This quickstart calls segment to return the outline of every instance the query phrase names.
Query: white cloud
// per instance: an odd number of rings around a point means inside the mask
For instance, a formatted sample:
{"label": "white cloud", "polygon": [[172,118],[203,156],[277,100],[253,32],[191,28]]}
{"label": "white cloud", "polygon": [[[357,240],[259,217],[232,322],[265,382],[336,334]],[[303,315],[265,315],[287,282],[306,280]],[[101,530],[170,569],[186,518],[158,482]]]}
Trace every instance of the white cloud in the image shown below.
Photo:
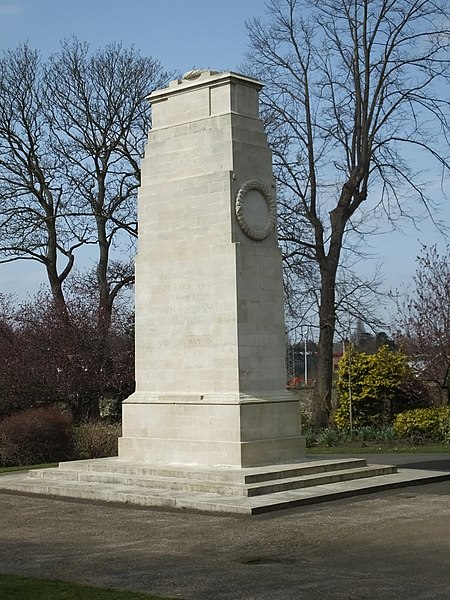
{"label": "white cloud", "polygon": [[15,3],[0,3],[0,16],[6,16],[18,14],[20,11],[21,13],[22,8],[19,4]]}

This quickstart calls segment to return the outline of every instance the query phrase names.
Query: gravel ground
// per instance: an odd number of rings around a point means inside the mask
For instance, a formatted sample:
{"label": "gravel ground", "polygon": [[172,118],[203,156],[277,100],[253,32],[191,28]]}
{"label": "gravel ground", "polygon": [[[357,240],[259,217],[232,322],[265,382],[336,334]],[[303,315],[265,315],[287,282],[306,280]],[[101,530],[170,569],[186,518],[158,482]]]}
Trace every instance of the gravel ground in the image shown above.
{"label": "gravel ground", "polygon": [[[450,481],[412,487],[254,517],[201,514],[62,500],[0,492],[0,573],[49,578],[114,588],[148,592],[188,600],[333,600],[341,599],[448,600],[450,596]],[[450,455],[397,455],[367,457],[371,462],[397,463],[407,467],[450,470]]]}

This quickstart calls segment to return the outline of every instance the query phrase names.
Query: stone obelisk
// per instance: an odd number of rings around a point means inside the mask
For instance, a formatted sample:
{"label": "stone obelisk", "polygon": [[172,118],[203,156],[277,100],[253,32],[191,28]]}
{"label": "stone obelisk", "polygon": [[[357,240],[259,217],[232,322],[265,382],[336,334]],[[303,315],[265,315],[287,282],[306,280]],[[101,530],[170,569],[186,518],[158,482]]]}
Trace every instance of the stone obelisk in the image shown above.
{"label": "stone obelisk", "polygon": [[195,71],[152,94],[153,124],[142,165],[142,180],[139,198],[139,242],[136,266],[136,392],[123,403],[123,436],[119,441],[120,459],[169,465],[178,464],[205,467],[246,467],[290,462],[304,456],[304,439],[300,434],[300,414],[298,400],[286,391],[285,342],[281,256],[277,243],[275,190],[271,157],[258,108],[258,95],[262,85],[256,80],[228,72]]}

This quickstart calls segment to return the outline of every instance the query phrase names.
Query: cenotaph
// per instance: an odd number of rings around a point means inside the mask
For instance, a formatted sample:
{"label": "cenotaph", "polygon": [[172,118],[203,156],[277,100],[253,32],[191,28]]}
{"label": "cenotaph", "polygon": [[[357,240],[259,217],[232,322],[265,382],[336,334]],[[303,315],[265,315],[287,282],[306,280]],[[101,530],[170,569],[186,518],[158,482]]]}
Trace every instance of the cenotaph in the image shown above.
{"label": "cenotaph", "polygon": [[142,184],[139,197],[139,249],[136,264],[136,351],[137,391],[123,403],[123,437],[119,439],[119,456],[63,462],[56,468],[38,469],[0,477],[0,490],[139,505],[246,514],[254,514],[409,485],[449,479],[450,473],[396,468],[391,465],[368,465],[366,459],[350,458],[321,460],[305,458],[298,403],[285,389],[286,380],[281,257],[277,244],[275,191],[270,152],[258,113],[259,82],[241,75],[208,71],[190,73],[149,97],[153,105],[153,125],[142,166]]}
{"label": "cenotaph", "polygon": [[241,75],[208,71],[191,73],[149,96],[153,106],[153,125],[142,166],[142,184],[139,196],[139,250],[136,262],[136,353],[137,391],[123,403],[123,436],[119,440],[119,456],[63,462],[57,467],[0,477],[0,490],[130,504],[218,512],[256,514],[403,486],[449,479],[447,472],[400,469],[392,465],[368,465],[366,459],[350,458],[319,460],[306,458],[304,439],[300,434],[299,403],[286,389],[281,258],[277,244],[275,192],[271,156],[258,112],[259,82]]}
{"label": "cenotaph", "polygon": [[249,467],[290,462],[304,456],[304,439],[300,434],[300,413],[298,400],[286,390],[285,343],[281,254],[277,244],[275,191],[271,154],[259,115],[259,92],[262,86],[257,80],[229,72],[193,71],[150,96],[153,124],[142,165],[142,178],[139,196],[139,240],[136,270],[136,392],[123,403],[123,436],[119,441],[119,459],[130,461],[210,467]]}

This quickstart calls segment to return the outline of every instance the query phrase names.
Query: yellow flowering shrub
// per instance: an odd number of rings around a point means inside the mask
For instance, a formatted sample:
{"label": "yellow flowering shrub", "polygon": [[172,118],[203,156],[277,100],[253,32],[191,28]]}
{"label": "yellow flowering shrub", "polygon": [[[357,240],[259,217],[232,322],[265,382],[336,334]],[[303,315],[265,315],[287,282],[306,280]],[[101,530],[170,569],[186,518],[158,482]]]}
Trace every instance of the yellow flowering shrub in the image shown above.
{"label": "yellow flowering shrub", "polygon": [[398,396],[403,385],[413,376],[407,361],[407,357],[403,352],[390,350],[388,346],[382,346],[375,354],[371,355],[349,348],[344,354],[339,363],[337,384],[339,403],[334,415],[334,422],[338,429],[348,429],[350,424],[350,400],[351,398],[352,418],[353,426],[378,425],[390,420],[392,411],[392,401]]}
{"label": "yellow flowering shrub", "polygon": [[422,436],[428,438],[445,441],[446,443],[450,443],[450,406],[441,407],[420,408],[404,412],[397,415],[394,421],[394,430],[399,437]]}

